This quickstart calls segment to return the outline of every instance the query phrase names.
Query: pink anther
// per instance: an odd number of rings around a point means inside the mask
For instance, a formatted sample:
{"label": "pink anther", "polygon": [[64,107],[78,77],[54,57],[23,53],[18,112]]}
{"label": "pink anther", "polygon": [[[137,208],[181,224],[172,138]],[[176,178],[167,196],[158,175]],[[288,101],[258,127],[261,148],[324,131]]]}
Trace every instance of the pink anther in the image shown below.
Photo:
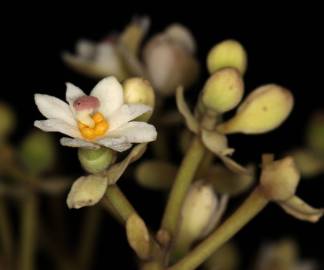
{"label": "pink anther", "polygon": [[99,99],[93,96],[83,96],[77,99],[73,102],[73,106],[76,111],[81,111],[91,109],[96,109],[100,106],[100,102]]}

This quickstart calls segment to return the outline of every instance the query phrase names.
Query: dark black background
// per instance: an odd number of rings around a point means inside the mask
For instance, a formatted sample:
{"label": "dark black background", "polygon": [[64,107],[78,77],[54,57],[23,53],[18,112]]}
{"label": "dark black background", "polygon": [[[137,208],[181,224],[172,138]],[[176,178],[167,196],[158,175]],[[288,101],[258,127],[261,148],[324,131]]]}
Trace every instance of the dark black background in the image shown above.
{"label": "dark black background", "polygon": [[[18,130],[13,139],[17,143],[32,127],[33,120],[41,118],[33,102],[33,93],[42,92],[63,98],[65,93],[64,82],[71,81],[88,92],[96,82],[85,78],[64,67],[59,54],[64,50],[73,50],[75,41],[80,38],[84,37],[96,40],[115,30],[121,30],[128,22],[132,16],[146,14],[151,17],[152,23],[150,34],[161,30],[170,23],[179,22],[189,27],[197,39],[198,47],[198,55],[203,67],[201,80],[191,92],[198,91],[207,77],[205,66],[205,58],[208,51],[215,43],[227,38],[236,38],[247,48],[249,63],[246,79],[247,93],[260,84],[275,82],[291,89],[295,97],[295,107],[292,114],[282,127],[268,134],[257,136],[234,135],[230,137],[230,144],[237,149],[237,158],[242,161],[258,161],[262,152],[274,152],[279,155],[303,143],[303,137],[306,121],[314,110],[324,108],[323,65],[324,61],[323,30],[323,17],[319,16],[319,8],[310,4],[297,7],[295,3],[287,7],[264,4],[260,6],[242,7],[233,2],[228,2],[226,6],[218,2],[206,6],[203,2],[190,5],[183,3],[176,8],[176,3],[160,2],[154,3],[154,8],[136,4],[110,2],[100,5],[93,3],[77,3],[72,8],[62,4],[53,6],[49,3],[26,7],[18,5],[7,10],[9,17],[2,19],[2,42],[4,46],[2,53],[2,81],[1,98],[10,103],[18,113],[19,119]],[[295,220],[272,204],[250,224],[238,234],[237,239],[246,256],[245,263],[250,261],[261,242],[289,235],[299,240],[303,256],[320,260],[324,250],[323,221],[314,225]],[[128,249],[122,229],[109,218],[105,218],[102,226],[94,269],[129,269],[133,268],[132,254]],[[130,179],[121,182],[121,186],[142,214],[154,228],[158,227],[160,214],[163,209],[162,194],[141,190]],[[316,206],[324,205],[324,176],[301,183],[298,193]],[[62,149],[62,170],[80,174],[80,170],[74,150]],[[65,211],[72,216],[70,221],[71,235],[75,234],[73,229],[78,230],[77,222],[84,211]],[[115,267],[104,267],[105,262]],[[71,246],[75,245],[72,240]]]}

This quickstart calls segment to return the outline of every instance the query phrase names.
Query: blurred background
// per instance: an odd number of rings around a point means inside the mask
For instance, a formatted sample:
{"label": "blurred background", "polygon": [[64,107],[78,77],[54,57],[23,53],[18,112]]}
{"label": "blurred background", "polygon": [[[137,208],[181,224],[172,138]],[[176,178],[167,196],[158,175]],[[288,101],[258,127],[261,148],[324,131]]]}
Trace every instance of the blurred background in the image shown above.
{"label": "blurred background", "polygon": [[[79,3],[69,10],[65,5],[52,7],[50,3],[28,8],[30,10],[18,15],[17,7],[9,9],[9,17],[2,25],[3,60],[1,99],[12,106],[18,117],[17,128],[11,139],[13,144],[18,143],[33,127],[33,120],[42,118],[33,101],[33,93],[38,92],[65,98],[65,82],[70,81],[88,92],[96,82],[74,72],[63,64],[61,54],[63,50],[73,51],[76,40],[83,38],[98,40],[109,33],[122,30],[134,15],[148,15],[151,19],[151,26],[148,36],[164,29],[169,23],[178,22],[188,27],[196,38],[198,46],[198,55],[202,68],[200,80],[189,92],[193,98],[197,95],[208,75],[205,64],[207,52],[216,43],[225,39],[234,38],[241,42],[248,52],[248,68],[245,78],[247,93],[262,84],[275,82],[291,90],[295,97],[295,107],[290,117],[280,128],[265,135],[253,136],[236,135],[230,136],[230,145],[236,149],[236,158],[243,163],[251,161],[259,162],[261,154],[265,152],[273,152],[279,156],[288,151],[304,143],[304,133],[307,121],[312,113],[316,110],[324,108],[323,77],[324,46],[322,37],[323,31],[323,17],[318,16],[315,5],[311,8],[304,7],[298,11],[295,4],[286,9],[281,6],[255,6],[247,13],[233,2],[225,7],[215,4],[209,7],[199,3],[190,6],[184,3],[177,9],[171,4],[162,1],[154,3],[155,8],[149,8],[144,5],[124,3],[109,3],[101,6],[90,3]],[[261,244],[265,242],[288,237],[296,239],[299,244],[303,257],[322,261],[324,246],[324,220],[314,224],[298,221],[284,213],[278,206],[272,204],[237,235],[235,239],[244,254],[243,269],[247,269]],[[108,269],[105,265],[108,261],[111,269],[135,269],[135,261],[126,241],[124,229],[101,209],[102,213],[102,220],[97,238],[98,242],[94,247],[95,258],[92,269]],[[78,234],[80,230],[80,221],[88,209],[68,210],[65,206],[65,195],[52,202],[45,201],[41,205],[41,214],[49,233],[65,239],[67,252],[73,251],[78,244]],[[145,190],[137,186],[131,177],[120,180],[120,186],[153,230],[157,229],[164,206],[164,193]],[[311,204],[318,207],[324,205],[324,175],[301,182],[297,193]],[[83,173],[77,159],[76,150],[59,146],[59,158],[56,171],[76,178]],[[50,203],[59,204],[61,210],[56,218],[65,217],[64,225],[67,229],[64,233],[47,217]],[[39,254],[39,269],[53,269],[49,260],[40,249]],[[230,205],[233,210],[244,196],[235,199]],[[17,214],[13,207],[12,212],[16,226],[19,222]],[[174,100],[170,97],[169,103],[174,105]],[[25,8],[19,5],[20,10]]]}

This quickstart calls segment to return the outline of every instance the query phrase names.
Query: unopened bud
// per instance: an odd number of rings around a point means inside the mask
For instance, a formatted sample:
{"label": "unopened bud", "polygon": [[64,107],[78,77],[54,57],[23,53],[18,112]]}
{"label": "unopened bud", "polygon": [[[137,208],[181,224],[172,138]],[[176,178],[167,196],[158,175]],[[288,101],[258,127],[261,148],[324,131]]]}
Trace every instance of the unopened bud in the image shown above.
{"label": "unopened bud", "polygon": [[78,209],[87,206],[91,206],[99,202],[104,195],[107,188],[107,183],[108,185],[107,179],[99,176],[91,175],[89,176],[83,176],[79,178],[74,182],[70,191],[67,198],[67,204],[69,208],[74,208]]}
{"label": "unopened bud", "polygon": [[54,164],[56,156],[56,152],[54,140],[51,134],[46,133],[38,131],[33,131],[23,140],[20,151],[20,155],[23,163],[26,167],[30,171],[35,174],[41,173],[51,168]]}
{"label": "unopened bud", "polygon": [[277,201],[285,201],[294,196],[300,179],[300,174],[296,166],[292,157],[286,157],[286,158],[272,162],[263,166],[260,178],[261,187],[263,191],[269,199]]}
{"label": "unopened bud", "polygon": [[[154,109],[155,103],[155,94],[153,89],[149,82],[147,80],[137,77],[133,78],[131,78],[126,80],[123,85],[124,95],[124,102],[127,104],[144,104],[149,106]],[[140,116],[135,120],[139,121],[148,121],[152,114],[153,110],[152,110]]]}
{"label": "unopened bud", "polygon": [[244,86],[243,81],[240,74],[235,69],[231,68],[225,68],[213,74],[208,80],[205,85],[203,90],[202,101],[205,106],[209,109],[215,111],[219,113],[223,113],[232,109],[236,107],[241,100],[243,96],[244,90]]}
{"label": "unopened bud", "polygon": [[218,221],[214,219],[218,206],[218,200],[215,194],[211,185],[206,183],[203,181],[198,181],[193,184],[190,189],[185,199],[184,203],[182,207],[181,217],[182,217],[179,229],[179,234],[176,243],[177,249],[183,253],[187,247],[188,249],[192,243],[208,233],[206,230],[211,230],[214,226],[210,223]]}
{"label": "unopened bud", "polygon": [[247,55],[245,50],[242,45],[238,42],[234,40],[227,40],[215,45],[210,51],[207,58],[207,66],[210,73],[211,74],[218,70],[226,67],[230,67],[235,68],[242,74],[245,72],[247,64]]}
{"label": "unopened bud", "polygon": [[151,245],[150,241],[150,237],[149,232],[143,220],[136,214],[132,214],[127,220],[126,225],[126,229],[127,237],[129,244],[138,256],[140,258],[144,260],[149,258]]}
{"label": "unopened bud", "polygon": [[79,160],[83,168],[88,172],[93,174],[101,172],[108,168],[115,160],[115,152],[112,150],[108,148],[92,149],[83,148],[79,148],[78,153]]}
{"label": "unopened bud", "polygon": [[267,132],[276,128],[283,123],[289,115],[293,107],[294,101],[293,96],[290,91],[277,85],[270,84],[258,88],[251,93],[243,102],[239,107],[235,116],[226,122],[221,124],[217,127],[218,131],[225,134],[235,133],[239,132],[247,134],[258,134]]}

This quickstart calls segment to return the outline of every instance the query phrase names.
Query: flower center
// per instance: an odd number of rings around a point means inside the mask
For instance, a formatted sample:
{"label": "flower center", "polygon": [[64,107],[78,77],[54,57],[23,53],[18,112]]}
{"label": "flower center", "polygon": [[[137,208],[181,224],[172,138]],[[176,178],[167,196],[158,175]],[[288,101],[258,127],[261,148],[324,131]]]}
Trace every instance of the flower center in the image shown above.
{"label": "flower center", "polygon": [[97,112],[96,113],[91,116],[91,117],[94,122],[94,126],[92,127],[82,123],[83,122],[78,121],[78,125],[80,132],[83,137],[84,138],[88,140],[93,140],[97,138],[98,137],[103,136],[106,132],[108,130],[109,126],[108,122],[101,113]]}

